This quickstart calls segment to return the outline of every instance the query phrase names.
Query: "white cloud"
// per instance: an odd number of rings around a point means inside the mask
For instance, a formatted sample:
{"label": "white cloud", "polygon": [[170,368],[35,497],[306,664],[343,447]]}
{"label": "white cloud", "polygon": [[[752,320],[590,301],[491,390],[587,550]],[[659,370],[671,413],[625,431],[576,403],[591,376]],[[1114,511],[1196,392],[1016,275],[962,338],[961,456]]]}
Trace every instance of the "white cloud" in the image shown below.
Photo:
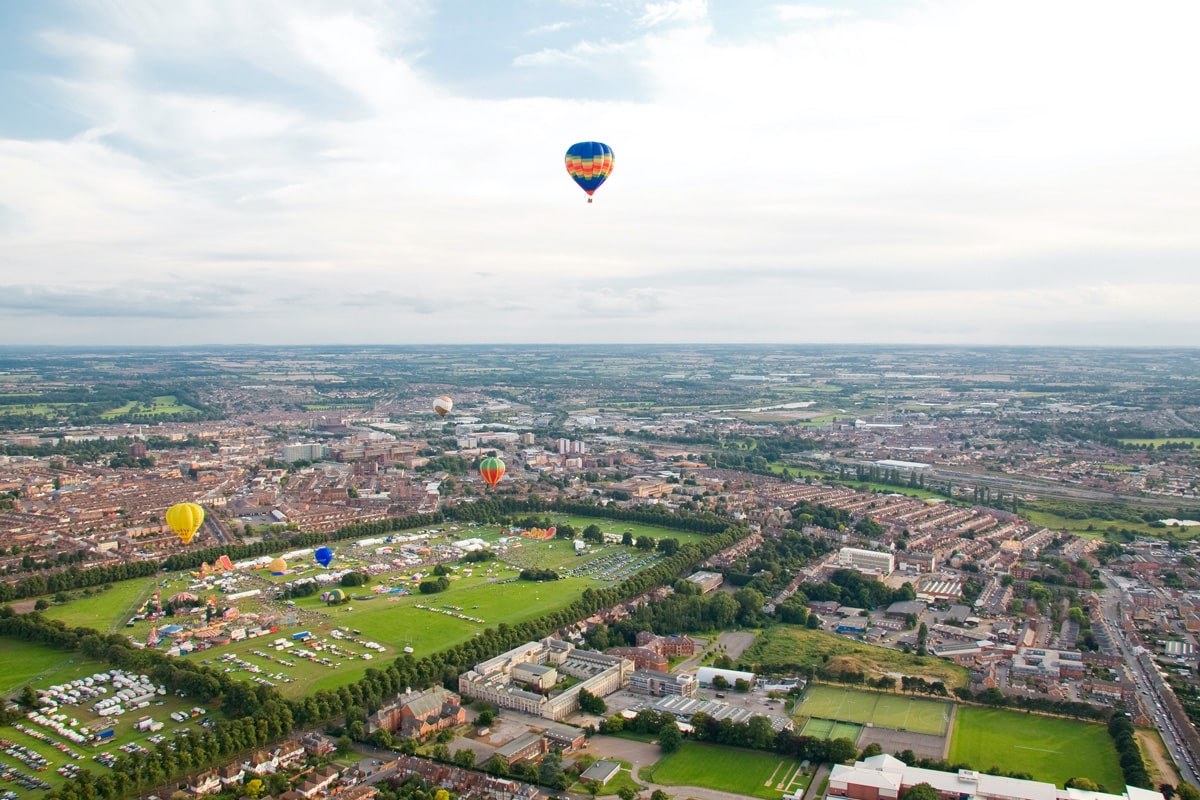
{"label": "white cloud", "polygon": [[638,22],[645,26],[655,26],[665,22],[678,21],[697,21],[706,18],[708,12],[706,0],[665,0],[661,2],[654,2],[646,3]]}
{"label": "white cloud", "polygon": [[796,21],[815,22],[850,17],[855,14],[852,10],[846,9],[804,5],[779,5],[774,9],[779,18],[785,21]]}
{"label": "white cloud", "polygon": [[[1116,3],[936,0],[874,19],[810,6],[805,19],[836,19],[838,24],[789,26],[735,39],[716,35],[701,3],[653,3],[639,8],[648,27],[629,37],[607,29],[573,47],[517,56],[524,31],[498,59],[550,79],[572,67],[619,63],[641,83],[619,100],[592,100],[591,85],[614,86],[620,71],[586,72],[574,96],[477,97],[447,87],[426,50],[432,9],[417,4],[201,3],[121,5],[85,25],[58,24],[39,40],[75,67],[45,76],[46,95],[84,118],[87,133],[64,139],[0,139],[1,285],[9,288],[0,334],[7,341],[236,341],[292,336],[288,309],[320,310],[311,341],[479,340],[474,318],[488,312],[490,338],[502,341],[851,341],[1200,344],[1196,330],[1165,327],[1162,303],[1183,309],[1199,300],[1200,110],[1187,101],[1200,61],[1188,39],[1200,12],[1191,2],[1162,2],[1128,14]],[[590,206],[570,182],[560,161],[567,144],[587,137],[607,141],[616,151],[616,170]],[[158,328],[147,310],[170,284],[167,274],[196,286],[193,302],[213,308],[184,327]],[[201,76],[217,56],[252,66],[272,91],[231,82],[166,81],[152,70]],[[120,306],[128,299],[130,326],[98,312]],[[317,91],[338,102],[313,103]]]}

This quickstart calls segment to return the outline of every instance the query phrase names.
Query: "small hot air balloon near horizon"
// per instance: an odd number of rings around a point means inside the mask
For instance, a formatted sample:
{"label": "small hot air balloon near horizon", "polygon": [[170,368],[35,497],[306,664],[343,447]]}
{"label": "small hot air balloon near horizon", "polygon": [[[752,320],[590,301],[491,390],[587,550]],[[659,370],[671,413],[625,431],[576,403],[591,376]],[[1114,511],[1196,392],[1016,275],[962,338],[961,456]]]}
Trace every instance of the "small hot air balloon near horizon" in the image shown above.
{"label": "small hot air balloon near horizon", "polygon": [[440,417],[444,418],[453,409],[453,401],[451,397],[445,395],[437,397],[433,404],[433,409]]}
{"label": "small hot air balloon near horizon", "polygon": [[490,487],[494,488],[503,476],[505,472],[505,466],[502,460],[494,456],[485,458],[480,463],[479,470],[480,474]]}
{"label": "small hot air balloon near horizon", "polygon": [[328,567],[333,558],[333,551],[328,547],[320,547],[315,552],[314,556],[316,561],[323,567]]}
{"label": "small hot air balloon near horizon", "polygon": [[169,508],[166,514],[166,521],[168,525],[177,535],[185,546],[189,544],[203,523],[205,516],[204,509],[198,504],[186,502],[176,504]]}
{"label": "small hot air balloon near horizon", "polygon": [[614,163],[614,155],[612,149],[605,143],[589,141],[572,144],[565,154],[565,164],[569,174],[588,196],[588,203],[592,203],[592,195],[604,182],[612,171]]}

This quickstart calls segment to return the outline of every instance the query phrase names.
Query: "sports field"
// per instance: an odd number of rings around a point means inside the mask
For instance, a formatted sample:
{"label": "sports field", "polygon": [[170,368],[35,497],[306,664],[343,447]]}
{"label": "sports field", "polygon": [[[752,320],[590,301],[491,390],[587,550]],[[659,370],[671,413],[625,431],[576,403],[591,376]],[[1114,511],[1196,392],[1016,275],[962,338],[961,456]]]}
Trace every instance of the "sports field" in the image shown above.
{"label": "sports field", "polygon": [[763,752],[721,747],[685,741],[678,751],[664,756],[651,767],[642,771],[643,779],[670,786],[696,786],[772,800],[807,786],[808,775],[800,770],[798,761]]}
{"label": "sports field", "polygon": [[856,690],[817,684],[809,689],[794,709],[796,715],[861,724],[871,724],[878,727],[936,735],[945,735],[951,711],[951,703],[936,700]]}
{"label": "sports field", "polygon": [[805,736],[829,740],[845,738],[856,744],[859,735],[864,726],[818,718],[811,716],[805,724],[800,733]]}
{"label": "sports field", "polygon": [[970,763],[974,768],[1027,772],[1037,780],[1052,782],[1060,787],[1072,777],[1086,777],[1103,786],[1108,793],[1120,793],[1125,785],[1117,752],[1105,726],[1101,724],[1002,710],[964,706],[958,709],[949,754],[949,761]]}

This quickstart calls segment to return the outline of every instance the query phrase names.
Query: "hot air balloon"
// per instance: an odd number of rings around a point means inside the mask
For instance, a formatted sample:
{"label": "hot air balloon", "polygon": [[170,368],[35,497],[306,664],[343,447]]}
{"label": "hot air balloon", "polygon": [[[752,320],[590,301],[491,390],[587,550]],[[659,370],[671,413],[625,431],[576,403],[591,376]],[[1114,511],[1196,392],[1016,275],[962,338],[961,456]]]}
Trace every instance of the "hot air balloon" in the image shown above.
{"label": "hot air balloon", "polygon": [[588,195],[588,202],[592,203],[592,195],[604,182],[612,171],[614,163],[614,155],[612,149],[604,143],[590,141],[573,144],[566,153],[565,162],[568,173]]}
{"label": "hot air balloon", "polygon": [[433,405],[433,409],[439,416],[444,418],[451,410],[453,406],[453,400],[448,396],[444,395],[435,399]]}
{"label": "hot air balloon", "polygon": [[505,466],[502,460],[496,457],[489,457],[482,460],[479,467],[480,474],[490,487],[493,487],[498,483],[505,473]]}
{"label": "hot air balloon", "polygon": [[287,562],[281,557],[277,557],[269,563],[268,568],[273,576],[279,576],[284,574],[287,569]]}
{"label": "hot air balloon", "polygon": [[333,558],[333,551],[328,547],[320,547],[315,552],[314,556],[316,561],[323,567],[328,567]]}
{"label": "hot air balloon", "polygon": [[200,505],[193,503],[180,503],[170,507],[166,513],[166,521],[169,526],[178,536],[185,545],[189,544],[204,521],[205,513]]}

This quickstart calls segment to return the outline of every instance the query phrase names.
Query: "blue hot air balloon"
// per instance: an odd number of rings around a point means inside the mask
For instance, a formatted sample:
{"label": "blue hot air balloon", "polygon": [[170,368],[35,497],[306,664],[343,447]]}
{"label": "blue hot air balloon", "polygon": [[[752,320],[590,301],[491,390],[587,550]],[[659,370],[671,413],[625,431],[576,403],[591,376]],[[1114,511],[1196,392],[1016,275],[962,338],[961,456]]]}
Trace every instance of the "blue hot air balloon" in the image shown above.
{"label": "blue hot air balloon", "polygon": [[333,558],[333,551],[328,547],[319,547],[315,553],[315,560],[323,567],[328,567]]}
{"label": "blue hot air balloon", "polygon": [[575,181],[588,195],[588,203],[592,202],[592,195],[604,182],[613,169],[614,155],[612,149],[605,143],[588,141],[574,144],[568,149],[565,158],[565,164],[568,172]]}

